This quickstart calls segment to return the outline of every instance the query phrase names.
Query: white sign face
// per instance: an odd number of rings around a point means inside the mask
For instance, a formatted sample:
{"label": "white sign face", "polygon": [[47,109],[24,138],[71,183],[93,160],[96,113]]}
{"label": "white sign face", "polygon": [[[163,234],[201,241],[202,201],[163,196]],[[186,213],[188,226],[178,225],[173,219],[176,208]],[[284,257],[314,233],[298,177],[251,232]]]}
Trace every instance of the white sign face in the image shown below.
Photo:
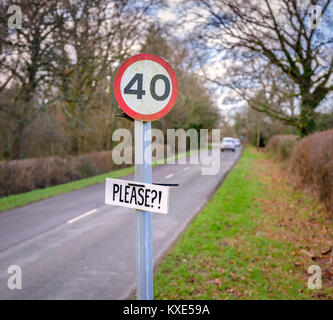
{"label": "white sign face", "polygon": [[105,199],[105,203],[107,204],[136,209],[163,214],[167,214],[169,207],[169,187],[143,183],[134,181],[130,181],[118,179],[106,178]]}
{"label": "white sign face", "polygon": [[172,83],[168,73],[163,66],[152,60],[142,60],[134,63],[127,68],[122,77],[120,86],[124,101],[134,111],[138,113],[147,115],[156,113],[162,110],[168,103],[170,99],[172,90]]}

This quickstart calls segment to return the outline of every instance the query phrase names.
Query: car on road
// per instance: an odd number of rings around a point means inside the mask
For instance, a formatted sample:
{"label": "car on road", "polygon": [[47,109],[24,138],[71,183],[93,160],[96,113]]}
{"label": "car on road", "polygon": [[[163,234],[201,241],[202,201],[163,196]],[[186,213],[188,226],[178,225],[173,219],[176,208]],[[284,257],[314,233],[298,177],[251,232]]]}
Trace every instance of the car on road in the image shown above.
{"label": "car on road", "polygon": [[241,144],[240,139],[235,138],[234,140],[236,147],[239,147]]}
{"label": "car on road", "polygon": [[224,137],[221,143],[221,151],[224,152],[226,150],[230,150],[234,152],[235,152],[236,145],[234,139],[231,137]]}

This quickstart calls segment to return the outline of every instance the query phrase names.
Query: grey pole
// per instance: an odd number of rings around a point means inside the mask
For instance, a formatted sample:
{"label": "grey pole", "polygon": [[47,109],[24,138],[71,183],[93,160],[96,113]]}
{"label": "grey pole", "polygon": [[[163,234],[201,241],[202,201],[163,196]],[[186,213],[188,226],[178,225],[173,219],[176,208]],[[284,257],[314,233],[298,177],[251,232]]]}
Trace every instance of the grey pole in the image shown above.
{"label": "grey pole", "polygon": [[[153,300],[153,261],[152,238],[152,213],[147,211],[137,210],[137,223],[138,227],[137,232],[137,300]],[[144,122],[135,120],[135,178],[137,182],[152,183],[151,147],[151,122]]]}

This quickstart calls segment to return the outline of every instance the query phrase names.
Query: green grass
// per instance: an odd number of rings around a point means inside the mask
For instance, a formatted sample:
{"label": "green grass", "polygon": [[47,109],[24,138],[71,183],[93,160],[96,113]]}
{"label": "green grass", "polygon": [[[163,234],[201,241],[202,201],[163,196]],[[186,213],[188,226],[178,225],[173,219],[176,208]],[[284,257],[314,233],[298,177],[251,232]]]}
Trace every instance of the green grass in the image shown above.
{"label": "green grass", "polygon": [[88,178],[75,181],[64,184],[48,187],[43,189],[39,189],[20,194],[15,195],[11,195],[7,197],[0,198],[0,212],[28,204],[34,202],[57,195],[76,190],[89,186],[100,183],[105,182],[106,177],[113,178],[118,178],[129,175],[134,173],[134,167],[128,167],[130,168],[125,168],[99,175]]}
{"label": "green grass", "polygon": [[296,272],[290,253],[293,248],[290,244],[274,240],[264,237],[260,230],[260,223],[262,223],[262,212],[256,202],[256,197],[265,195],[265,184],[260,181],[251,169],[255,160],[262,156],[246,148],[242,157],[201,213],[196,217],[158,267],[154,276],[154,294],[156,299],[303,299],[310,298],[309,292],[305,289],[306,283]]}
{"label": "green grass", "polygon": [[[103,174],[67,183],[35,190],[24,193],[9,196],[0,198],[0,212],[1,212],[25,205],[61,194],[73,191],[96,184],[105,182],[105,178],[118,178],[133,174],[134,174],[135,170],[134,166],[125,168],[113,171]],[[190,151],[164,159],[159,160],[154,163],[153,167],[160,165],[168,161],[188,156],[193,153],[197,152],[195,149],[194,151]]]}

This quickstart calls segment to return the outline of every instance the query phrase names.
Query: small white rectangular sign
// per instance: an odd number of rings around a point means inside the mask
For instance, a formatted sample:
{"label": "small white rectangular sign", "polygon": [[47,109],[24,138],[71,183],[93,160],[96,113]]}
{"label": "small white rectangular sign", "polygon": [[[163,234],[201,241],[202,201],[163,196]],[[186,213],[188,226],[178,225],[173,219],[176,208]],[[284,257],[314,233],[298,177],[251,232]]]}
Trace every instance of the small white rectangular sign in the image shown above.
{"label": "small white rectangular sign", "polygon": [[150,184],[133,181],[130,181],[118,179],[106,178],[105,199],[105,203],[107,204],[131,208],[162,214],[167,214],[169,207],[169,193],[170,187]]}

